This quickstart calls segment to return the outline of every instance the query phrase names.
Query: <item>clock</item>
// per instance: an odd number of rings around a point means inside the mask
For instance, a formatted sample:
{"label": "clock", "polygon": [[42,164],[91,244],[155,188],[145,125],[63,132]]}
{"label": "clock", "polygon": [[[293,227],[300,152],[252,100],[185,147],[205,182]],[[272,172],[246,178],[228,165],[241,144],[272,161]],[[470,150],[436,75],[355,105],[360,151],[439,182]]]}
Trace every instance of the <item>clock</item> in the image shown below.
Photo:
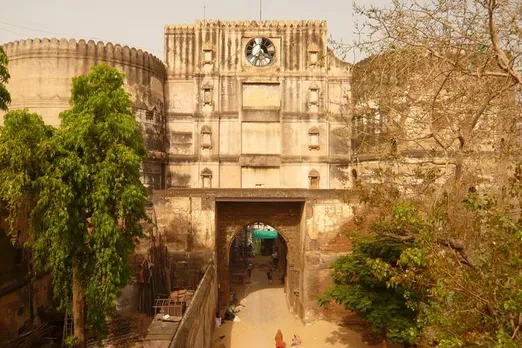
{"label": "clock", "polygon": [[253,66],[259,67],[263,67],[271,64],[274,58],[275,54],[275,47],[273,43],[268,39],[263,37],[257,37],[250,40],[247,44],[245,48],[245,55],[248,62]]}

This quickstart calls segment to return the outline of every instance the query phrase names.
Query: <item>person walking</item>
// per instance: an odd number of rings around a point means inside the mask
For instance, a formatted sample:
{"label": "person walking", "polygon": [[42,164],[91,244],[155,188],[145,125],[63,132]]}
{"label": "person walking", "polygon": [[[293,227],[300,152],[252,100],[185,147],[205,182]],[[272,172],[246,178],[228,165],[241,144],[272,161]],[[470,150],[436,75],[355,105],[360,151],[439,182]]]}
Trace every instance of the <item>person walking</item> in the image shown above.
{"label": "person walking", "polygon": [[249,278],[250,279],[252,275],[252,265],[253,264],[249,263],[247,269],[247,274]]}
{"label": "person walking", "polygon": [[269,284],[272,284],[272,276],[273,278],[272,270],[273,269],[269,268],[266,274],[267,276],[268,281],[269,279]]}
{"label": "person walking", "polygon": [[271,256],[272,257],[273,267],[275,269],[277,269],[279,261],[279,257],[277,249],[274,249],[274,251]]}
{"label": "person walking", "polygon": [[284,348],[284,344],[283,337],[282,333],[280,329],[278,329],[278,330],[275,337],[276,348]]}

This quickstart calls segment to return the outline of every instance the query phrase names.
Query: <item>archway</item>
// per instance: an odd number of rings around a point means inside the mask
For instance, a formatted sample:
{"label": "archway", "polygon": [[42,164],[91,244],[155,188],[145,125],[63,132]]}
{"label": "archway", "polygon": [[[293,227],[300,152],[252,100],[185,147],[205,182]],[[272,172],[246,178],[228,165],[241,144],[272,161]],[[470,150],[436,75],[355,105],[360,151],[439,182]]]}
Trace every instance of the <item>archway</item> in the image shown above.
{"label": "archway", "polygon": [[[265,288],[285,288],[286,277],[287,273],[287,259],[288,249],[287,244],[283,236],[273,227],[260,221],[251,223],[246,226],[235,236],[230,245],[229,254],[230,303],[235,303],[247,296],[250,291]],[[247,285],[254,283],[254,287]]]}
{"label": "archway", "polygon": [[[299,295],[301,291],[302,279],[301,238],[300,233],[303,220],[303,202],[216,202],[216,220],[217,226],[216,243],[219,295],[219,309],[224,310],[230,302],[231,278],[231,250],[235,238],[246,228],[258,222],[277,230],[279,242],[276,246],[283,246],[278,252],[284,254],[284,264],[278,265],[280,270],[285,269],[284,288],[288,303],[292,312],[302,316],[303,308]],[[273,283],[279,282],[279,278],[273,277]],[[270,256],[265,255],[266,260],[270,261]],[[269,248],[271,244],[267,243],[265,248]],[[280,271],[276,276],[281,276]]]}

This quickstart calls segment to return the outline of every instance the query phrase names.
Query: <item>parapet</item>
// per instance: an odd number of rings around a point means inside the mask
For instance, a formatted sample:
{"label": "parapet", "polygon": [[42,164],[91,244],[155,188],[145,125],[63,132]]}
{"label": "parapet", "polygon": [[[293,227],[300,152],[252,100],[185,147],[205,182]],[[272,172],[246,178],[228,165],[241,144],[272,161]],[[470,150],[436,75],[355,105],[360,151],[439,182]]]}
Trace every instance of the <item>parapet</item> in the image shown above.
{"label": "parapet", "polygon": [[263,20],[224,21],[222,20],[197,20],[195,24],[167,25],[165,27],[165,33],[170,33],[193,30],[196,28],[225,28],[248,29],[256,28],[259,29],[274,30],[291,28],[316,29],[326,30],[327,25],[325,20],[289,20],[285,21]]}
{"label": "parapet", "polygon": [[133,48],[110,43],[96,42],[92,40],[86,41],[82,39],[78,41],[74,39],[42,38],[44,39],[33,39],[21,40],[7,43],[3,45],[4,50],[11,61],[26,58],[48,58],[52,57],[75,58],[82,59],[89,58],[97,61],[131,66],[149,71],[162,79],[166,76],[166,69],[164,63],[159,59],[153,55],[140,49]]}

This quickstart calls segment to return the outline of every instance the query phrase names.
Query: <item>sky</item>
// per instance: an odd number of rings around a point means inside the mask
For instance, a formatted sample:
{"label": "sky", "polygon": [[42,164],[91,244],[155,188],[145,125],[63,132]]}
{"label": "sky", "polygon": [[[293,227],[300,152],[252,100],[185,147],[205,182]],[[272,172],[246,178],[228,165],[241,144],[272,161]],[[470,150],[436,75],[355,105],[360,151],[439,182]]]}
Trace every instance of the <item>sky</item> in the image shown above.
{"label": "sky", "polygon": [[[159,59],[164,59],[163,34],[164,24],[191,24],[205,15],[206,19],[238,20],[259,19],[260,0],[149,0],[145,1],[127,0],[2,0],[0,7],[0,44],[27,38],[73,38],[116,43],[142,49],[156,55]],[[354,17],[352,9],[352,0],[262,0],[262,18],[268,20],[285,20],[318,19],[327,21],[329,34],[335,41],[351,42]],[[358,4],[386,5],[392,0],[357,0]]]}

